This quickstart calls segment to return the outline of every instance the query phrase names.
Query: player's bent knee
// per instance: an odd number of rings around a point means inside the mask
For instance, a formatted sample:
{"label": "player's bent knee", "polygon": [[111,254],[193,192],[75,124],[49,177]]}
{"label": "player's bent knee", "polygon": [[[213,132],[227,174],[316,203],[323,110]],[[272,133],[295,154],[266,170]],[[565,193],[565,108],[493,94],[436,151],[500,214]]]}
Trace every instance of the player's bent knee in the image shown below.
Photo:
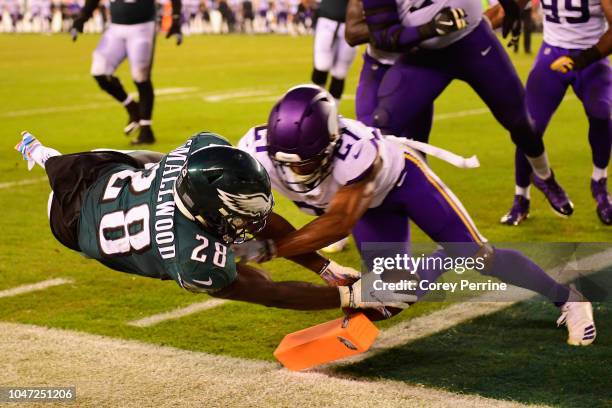
{"label": "player's bent knee", "polygon": [[148,82],[150,78],[150,68],[148,67],[136,67],[131,70],[131,72],[132,78],[135,83],[139,83]]}
{"label": "player's bent knee", "polygon": [[374,111],[373,116],[373,120],[374,126],[383,130],[384,131],[392,131],[393,127],[391,123],[391,115],[386,109],[381,107],[377,107]]}
{"label": "player's bent knee", "polygon": [[102,55],[98,53],[94,52],[92,62],[90,73],[93,77],[102,76],[109,76],[114,73],[114,69],[107,62],[106,58]]}
{"label": "player's bent knee", "polygon": [[351,65],[352,61],[338,61],[331,70],[330,72],[333,78],[344,79],[347,75]]}
{"label": "player's bent knee", "polygon": [[484,266],[479,272],[484,275],[491,275],[493,270],[493,266],[495,261],[495,255],[496,249],[492,245],[488,243],[484,243],[478,251],[473,257],[473,258],[481,261]]}

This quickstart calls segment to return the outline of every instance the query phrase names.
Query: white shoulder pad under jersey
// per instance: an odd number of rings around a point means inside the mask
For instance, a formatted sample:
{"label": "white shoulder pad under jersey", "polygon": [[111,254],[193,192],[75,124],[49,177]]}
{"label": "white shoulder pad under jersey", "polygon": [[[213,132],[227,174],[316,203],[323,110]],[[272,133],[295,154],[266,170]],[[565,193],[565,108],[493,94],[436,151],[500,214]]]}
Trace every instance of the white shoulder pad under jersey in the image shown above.
{"label": "white shoulder pad under jersey", "polygon": [[581,49],[588,48],[596,44],[607,29],[607,23],[601,5],[601,0],[542,0],[542,12],[544,16],[543,24],[544,28],[544,41],[552,46],[570,49]]}

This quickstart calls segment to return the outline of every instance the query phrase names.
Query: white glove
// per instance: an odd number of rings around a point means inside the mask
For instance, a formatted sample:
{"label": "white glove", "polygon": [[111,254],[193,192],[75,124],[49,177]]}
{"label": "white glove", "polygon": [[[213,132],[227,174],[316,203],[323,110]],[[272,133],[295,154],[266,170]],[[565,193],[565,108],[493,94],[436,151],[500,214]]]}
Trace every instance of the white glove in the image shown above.
{"label": "white glove", "polygon": [[[395,293],[392,301],[370,300],[367,301],[363,300],[362,287],[362,280],[361,279],[350,286],[339,286],[338,288],[340,295],[341,307],[346,308],[344,307],[359,309],[371,308],[378,309],[389,307],[404,309],[408,308],[410,304],[416,302],[417,300],[416,296],[402,293]],[[376,297],[373,289],[370,296],[376,299]]]}
{"label": "white glove", "polygon": [[252,240],[239,244],[235,244],[231,246],[236,258],[240,258],[240,262],[251,262],[262,263],[270,260],[276,256],[276,247],[273,240]]}
{"label": "white glove", "polygon": [[330,286],[345,286],[353,284],[361,278],[360,272],[350,267],[347,267],[330,260],[329,262],[322,270],[319,274],[322,279]]}

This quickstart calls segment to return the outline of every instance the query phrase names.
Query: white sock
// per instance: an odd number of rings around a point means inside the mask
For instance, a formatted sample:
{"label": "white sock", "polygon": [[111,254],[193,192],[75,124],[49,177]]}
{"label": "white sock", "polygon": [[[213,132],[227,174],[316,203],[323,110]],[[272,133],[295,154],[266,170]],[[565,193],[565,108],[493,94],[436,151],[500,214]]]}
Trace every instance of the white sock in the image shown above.
{"label": "white sock", "polygon": [[336,99],[334,98],[336,105],[337,109],[339,109],[340,101],[340,99]]}
{"label": "white sock", "polygon": [[607,178],[607,168],[604,168],[602,169],[595,166],[593,166],[593,170],[592,177],[593,180],[598,181],[603,178]]}
{"label": "white sock", "polygon": [[36,164],[40,165],[44,170],[45,164],[48,159],[52,157],[61,155],[61,153],[56,150],[52,148],[46,147],[41,144],[32,149],[30,152],[32,158]]}
{"label": "white sock", "polygon": [[524,197],[529,200],[530,198],[530,186],[525,187],[521,187],[517,185],[515,187],[515,195],[519,195]]}
{"label": "white sock", "polygon": [[526,157],[530,164],[534,172],[538,177],[542,179],[546,179],[551,176],[551,172],[546,152],[539,156],[534,158],[527,156]]}
{"label": "white sock", "polygon": [[130,95],[128,95],[128,96],[122,103],[123,106],[127,106],[129,104],[133,101],[133,97]]}
{"label": "white sock", "polygon": [[151,126],[152,124],[152,120],[148,119],[150,120],[141,119],[140,121],[139,119],[139,125],[142,126]]}

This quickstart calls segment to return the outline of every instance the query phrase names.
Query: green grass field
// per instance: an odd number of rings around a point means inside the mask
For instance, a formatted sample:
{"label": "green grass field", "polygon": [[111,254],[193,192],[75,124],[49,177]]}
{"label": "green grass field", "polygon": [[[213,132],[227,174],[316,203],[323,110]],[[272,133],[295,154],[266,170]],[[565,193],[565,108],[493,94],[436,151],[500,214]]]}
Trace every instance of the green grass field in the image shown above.
{"label": "green grass field", "polygon": [[[73,278],[75,283],[25,295],[0,298],[0,320],[63,328],[239,357],[270,360],[274,349],[284,334],[340,316],[340,311],[310,313],[286,311],[233,302],[198,314],[146,328],[130,327],[126,322],[200,301],[206,296],[187,293],[172,282],[161,282],[111,271],[62,247],[51,235],[45,213],[49,188],[39,167],[28,173],[24,162],[13,149],[22,130],[28,129],[46,144],[66,153],[102,147],[128,149],[128,140],[121,132],[126,118],[120,106],[100,91],[89,75],[90,56],[99,37],[87,34],[73,44],[67,36],[1,35],[0,40],[0,185],[32,178],[33,183],[0,188],[0,290],[56,277]],[[612,339],[606,331],[612,321],[610,305],[599,305],[599,338],[593,347],[575,351],[564,344],[565,331],[554,329],[556,311],[548,305],[532,301],[391,351],[342,370],[352,376],[383,377],[498,398],[563,406],[612,406],[610,390]],[[271,36],[206,36],[187,38],[184,45],[176,48],[172,41],[158,40],[153,77],[155,86],[166,93],[157,97],[154,118],[158,151],[168,151],[199,130],[212,130],[236,142],[251,126],[265,122],[273,99],[292,86],[310,79],[312,38]],[[431,143],[463,155],[478,154],[482,167],[472,170],[459,170],[433,159],[431,165],[461,199],[482,233],[494,242],[610,242],[612,232],[598,221],[589,189],[591,168],[586,119],[579,101],[570,91],[552,121],[545,139],[548,153],[558,179],[566,187],[575,205],[575,214],[568,220],[553,215],[539,192],[533,191],[531,218],[519,228],[504,227],[497,222],[512,202],[514,148],[508,135],[488,112],[435,120]],[[484,108],[484,104],[465,83],[454,82],[435,103],[436,114],[449,114]],[[266,266],[276,279],[299,279],[317,282],[317,277],[284,261],[275,261]],[[446,307],[444,303],[422,302],[395,319],[380,324],[381,328]],[[276,210],[298,225],[309,220],[278,195]],[[346,94],[354,95],[361,63],[358,56],[347,81]],[[533,58],[522,54],[512,57],[522,77],[526,77]],[[359,266],[355,245],[335,258],[341,263]],[[126,64],[117,73],[128,89],[134,91]],[[353,117],[354,100],[347,98],[340,107],[344,116]],[[414,228],[414,241],[427,241],[427,237]],[[530,375],[521,369],[534,365]]]}

